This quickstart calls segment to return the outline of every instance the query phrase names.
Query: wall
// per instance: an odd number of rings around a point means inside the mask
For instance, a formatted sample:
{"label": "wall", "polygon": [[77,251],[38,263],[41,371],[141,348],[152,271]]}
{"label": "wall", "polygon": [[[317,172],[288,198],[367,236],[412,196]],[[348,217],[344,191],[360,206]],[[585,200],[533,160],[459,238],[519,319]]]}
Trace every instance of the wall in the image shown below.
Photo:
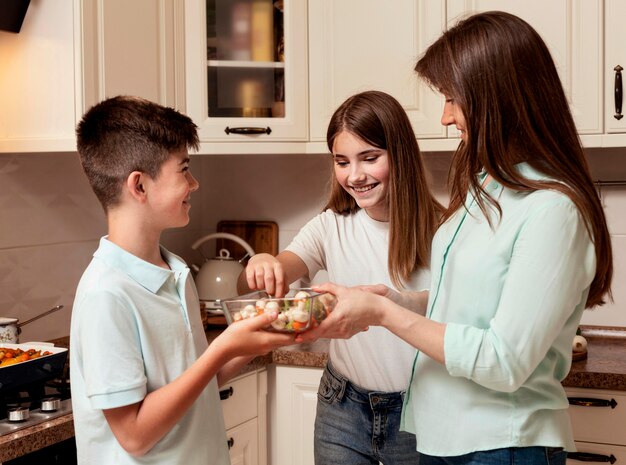
{"label": "wall", "polygon": [[[24,321],[58,304],[65,304],[64,309],[23,327],[21,341],[46,340],[68,334],[71,310],[76,284],[106,228],[104,215],[85,179],[75,153],[0,155],[0,315],[17,317]],[[273,220],[279,224],[280,234],[279,248],[284,248],[304,223],[321,209],[325,201],[330,165],[326,155],[251,155],[247,156],[192,156],[192,171],[201,183],[200,189],[192,198],[191,221],[187,228],[165,232],[162,243],[189,262],[198,263],[203,259],[198,252],[190,250],[190,244],[203,235],[214,231],[218,220]],[[612,235],[615,258],[614,303],[598,310],[585,312],[583,323],[610,326],[626,326],[626,216],[626,188],[603,188],[601,192]],[[626,179],[626,149],[589,152],[589,159],[596,179]],[[450,157],[448,153],[425,153],[428,167],[433,174],[433,187],[439,198],[446,200],[445,181]],[[208,243],[205,254],[211,256],[214,250]]]}

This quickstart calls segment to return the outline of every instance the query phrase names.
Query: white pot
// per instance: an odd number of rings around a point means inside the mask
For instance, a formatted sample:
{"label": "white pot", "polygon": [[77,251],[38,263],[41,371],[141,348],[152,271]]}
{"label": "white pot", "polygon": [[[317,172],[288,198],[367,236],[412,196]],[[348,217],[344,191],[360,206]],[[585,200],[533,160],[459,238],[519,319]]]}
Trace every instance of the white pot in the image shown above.
{"label": "white pot", "polygon": [[19,334],[18,319],[9,317],[0,317],[0,343],[19,343]]}

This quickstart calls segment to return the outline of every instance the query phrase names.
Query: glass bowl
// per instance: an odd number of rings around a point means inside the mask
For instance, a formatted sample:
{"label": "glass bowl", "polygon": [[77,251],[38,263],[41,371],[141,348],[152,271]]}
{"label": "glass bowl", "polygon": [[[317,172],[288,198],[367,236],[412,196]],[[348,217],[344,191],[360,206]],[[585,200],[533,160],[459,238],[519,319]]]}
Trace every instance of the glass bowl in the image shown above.
{"label": "glass bowl", "polygon": [[332,294],[316,292],[309,288],[291,289],[284,298],[274,298],[265,291],[257,291],[234,298],[220,301],[228,324],[233,324],[243,319],[257,316],[270,309],[277,310],[278,318],[265,329],[272,332],[295,333],[303,332],[314,327],[326,318],[335,306],[336,299]]}

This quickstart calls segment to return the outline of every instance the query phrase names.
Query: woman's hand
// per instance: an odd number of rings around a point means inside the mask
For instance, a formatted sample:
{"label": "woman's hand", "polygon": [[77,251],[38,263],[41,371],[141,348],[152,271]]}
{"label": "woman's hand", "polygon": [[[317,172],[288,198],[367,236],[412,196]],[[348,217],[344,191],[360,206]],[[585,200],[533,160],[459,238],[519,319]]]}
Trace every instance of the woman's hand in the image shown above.
{"label": "woman's hand", "polygon": [[251,257],[245,270],[246,281],[249,288],[253,290],[265,290],[267,293],[276,297],[283,297],[288,288],[287,277],[282,264],[277,258],[267,253],[260,253]]}
{"label": "woman's hand", "polygon": [[337,302],[332,312],[316,327],[299,335],[295,338],[297,343],[314,341],[320,338],[333,338],[348,339],[359,332],[368,330],[370,325],[380,325],[380,310],[386,299],[382,296],[356,288],[349,288],[330,283],[314,286],[314,291],[331,293],[337,297]]}
{"label": "woman's hand", "polygon": [[425,316],[429,294],[429,290],[419,291],[404,291],[400,292],[390,288],[388,286],[381,284],[374,285],[368,285],[358,286],[358,288],[387,298],[396,304],[416,312]]}

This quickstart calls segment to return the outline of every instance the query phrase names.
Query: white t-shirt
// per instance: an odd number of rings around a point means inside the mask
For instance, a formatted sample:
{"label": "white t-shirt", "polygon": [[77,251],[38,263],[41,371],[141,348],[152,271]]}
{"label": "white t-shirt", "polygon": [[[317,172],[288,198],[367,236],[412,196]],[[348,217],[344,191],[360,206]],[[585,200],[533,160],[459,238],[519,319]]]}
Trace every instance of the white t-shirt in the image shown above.
{"label": "white t-shirt", "polygon": [[230,463],[217,383],[214,377],[178,423],[143,457],[133,457],[122,448],[113,434],[102,411],[139,402],[148,394],[172,382],[194,363],[208,346],[201,322],[197,293],[189,269],[181,259],[162,248],[162,254],[172,270],[164,269],[142,260],[103,238],[91,262],[81,278],[73,308],[70,336],[72,399],[78,458],[78,464],[91,465],[183,464],[187,465],[204,464],[226,465]]}
{"label": "white t-shirt", "polygon": [[[300,257],[306,265],[311,279],[319,270],[326,270],[330,281],[346,286],[381,284],[394,288],[388,272],[388,245],[389,223],[372,220],[363,209],[352,215],[343,216],[327,210],[309,221],[286,249]],[[330,360],[336,370],[356,385],[372,391],[395,392],[407,389],[409,382],[416,349],[382,327],[370,327],[368,331],[361,332],[349,339],[333,339],[330,343]],[[407,290],[418,290],[427,289],[430,283],[430,273],[425,270],[414,273],[411,280],[405,284]]]}

